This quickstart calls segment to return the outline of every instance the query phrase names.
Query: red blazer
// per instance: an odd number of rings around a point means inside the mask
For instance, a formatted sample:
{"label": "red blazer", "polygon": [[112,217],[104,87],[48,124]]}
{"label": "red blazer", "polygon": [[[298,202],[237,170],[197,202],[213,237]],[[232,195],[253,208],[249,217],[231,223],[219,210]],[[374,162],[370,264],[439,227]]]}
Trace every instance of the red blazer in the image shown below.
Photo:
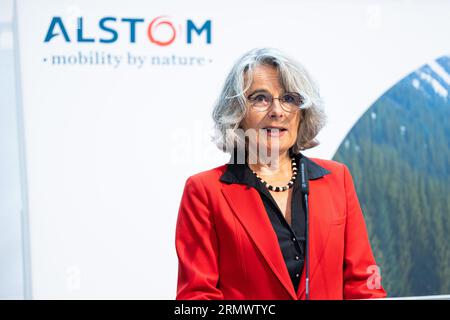
{"label": "red blazer", "polygon": [[[186,182],[179,210],[176,231],[176,248],[179,261],[177,294],[176,299],[292,299],[305,299],[305,273],[303,269],[298,291],[295,292],[274,231],[259,194],[254,188],[248,188],[242,184],[229,184],[218,181],[228,165],[224,165],[189,177]],[[368,238],[365,224],[350,173],[345,165],[331,160],[309,159],[332,173],[309,182],[310,192],[309,201],[310,251],[310,299],[342,299],[381,298],[387,296],[381,285],[379,276]]]}

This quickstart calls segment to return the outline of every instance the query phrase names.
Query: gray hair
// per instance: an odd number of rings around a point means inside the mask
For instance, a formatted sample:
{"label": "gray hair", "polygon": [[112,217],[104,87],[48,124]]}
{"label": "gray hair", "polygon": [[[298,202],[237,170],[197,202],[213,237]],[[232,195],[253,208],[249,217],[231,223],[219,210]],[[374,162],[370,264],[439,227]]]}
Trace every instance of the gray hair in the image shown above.
{"label": "gray hair", "polygon": [[[256,66],[263,65],[273,66],[278,70],[281,83],[285,90],[291,92],[297,92],[309,98],[310,102],[301,110],[302,114],[296,142],[292,148],[294,153],[317,146],[319,143],[315,138],[325,124],[326,118],[318,88],[304,67],[278,50],[271,48],[256,48],[246,53],[237,60],[228,75],[218,99],[215,104],[212,115],[214,122],[214,134],[212,138],[217,147],[223,151],[230,152],[239,138],[237,132],[247,112],[247,100],[244,93],[251,87],[253,70]],[[248,80],[245,85],[245,74]]]}

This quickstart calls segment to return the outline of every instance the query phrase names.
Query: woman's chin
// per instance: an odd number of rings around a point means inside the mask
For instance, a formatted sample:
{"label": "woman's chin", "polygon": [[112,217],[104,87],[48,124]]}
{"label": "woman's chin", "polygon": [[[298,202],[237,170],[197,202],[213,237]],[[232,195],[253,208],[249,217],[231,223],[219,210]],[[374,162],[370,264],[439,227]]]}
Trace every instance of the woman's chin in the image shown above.
{"label": "woman's chin", "polygon": [[284,143],[280,145],[275,143],[276,144],[270,144],[272,143],[265,144],[261,143],[259,149],[260,151],[258,152],[266,152],[267,155],[270,156],[273,154],[278,155],[284,154],[284,153],[288,152],[290,147],[291,147]]}

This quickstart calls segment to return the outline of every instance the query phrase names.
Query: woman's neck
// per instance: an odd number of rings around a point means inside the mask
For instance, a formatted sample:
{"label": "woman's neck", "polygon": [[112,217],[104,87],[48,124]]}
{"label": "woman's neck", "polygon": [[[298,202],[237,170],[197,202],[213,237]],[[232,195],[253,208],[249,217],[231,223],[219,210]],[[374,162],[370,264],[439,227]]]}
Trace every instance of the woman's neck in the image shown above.
{"label": "woman's neck", "polygon": [[256,163],[250,163],[248,164],[251,170],[252,170],[263,175],[272,175],[285,172],[290,172],[291,168],[291,159],[288,151],[278,156],[270,158],[270,162],[264,161],[258,157]]}

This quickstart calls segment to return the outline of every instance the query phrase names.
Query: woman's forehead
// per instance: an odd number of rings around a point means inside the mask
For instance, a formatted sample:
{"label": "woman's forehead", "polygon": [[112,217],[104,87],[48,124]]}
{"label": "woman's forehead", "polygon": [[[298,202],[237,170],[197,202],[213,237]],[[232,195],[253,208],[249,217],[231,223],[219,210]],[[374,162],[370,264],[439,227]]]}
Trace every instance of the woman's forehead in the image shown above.
{"label": "woman's forehead", "polygon": [[[283,89],[282,83],[279,71],[278,69],[272,66],[266,65],[257,65],[252,71],[252,81],[249,87],[249,89],[255,89],[256,87],[259,89]],[[247,73],[245,76],[246,85],[250,84],[247,83],[248,79]]]}

